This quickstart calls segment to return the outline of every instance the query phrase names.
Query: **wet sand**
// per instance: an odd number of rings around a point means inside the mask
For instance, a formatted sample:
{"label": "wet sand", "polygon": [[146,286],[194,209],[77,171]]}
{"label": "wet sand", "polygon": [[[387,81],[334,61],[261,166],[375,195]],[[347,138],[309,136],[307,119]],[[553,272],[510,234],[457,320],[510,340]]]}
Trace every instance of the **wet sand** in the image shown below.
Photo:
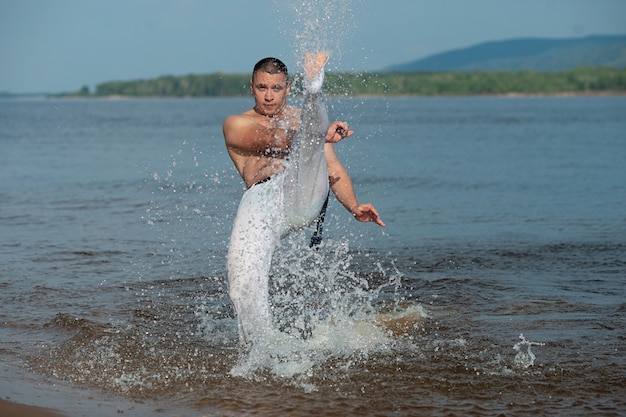
{"label": "wet sand", "polygon": [[16,403],[1,399],[0,400],[0,414],[4,417],[64,417],[64,415],[54,410],[45,408]]}

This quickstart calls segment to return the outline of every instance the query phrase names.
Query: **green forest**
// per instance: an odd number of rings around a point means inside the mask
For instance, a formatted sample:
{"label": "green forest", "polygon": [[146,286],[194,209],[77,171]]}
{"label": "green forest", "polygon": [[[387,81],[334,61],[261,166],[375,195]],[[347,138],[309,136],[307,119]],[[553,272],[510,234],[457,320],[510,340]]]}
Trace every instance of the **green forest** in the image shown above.
{"label": "green forest", "polygon": [[[448,96],[471,95],[538,94],[591,93],[626,93],[626,69],[602,68],[579,68],[571,70],[556,72],[510,71],[491,72],[483,71],[464,72],[362,73],[341,73],[327,72],[324,89],[327,94],[333,96]],[[117,81],[106,82],[98,85],[93,93],[85,86],[80,91],[66,95],[97,97],[117,96],[140,97],[221,97],[244,96],[249,94],[249,74],[232,74],[215,73],[202,75],[168,76],[145,80]],[[301,91],[300,77],[296,76],[292,90],[296,92]]]}

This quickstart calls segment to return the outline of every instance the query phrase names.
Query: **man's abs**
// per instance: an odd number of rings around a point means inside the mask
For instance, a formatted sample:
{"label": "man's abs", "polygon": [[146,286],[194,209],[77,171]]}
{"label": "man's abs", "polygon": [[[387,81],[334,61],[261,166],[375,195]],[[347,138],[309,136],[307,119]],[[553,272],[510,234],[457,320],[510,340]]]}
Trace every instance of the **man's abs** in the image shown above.
{"label": "man's abs", "polygon": [[281,159],[276,158],[254,157],[249,157],[242,166],[240,170],[240,173],[248,188],[254,184],[279,172],[283,171],[284,168]]}

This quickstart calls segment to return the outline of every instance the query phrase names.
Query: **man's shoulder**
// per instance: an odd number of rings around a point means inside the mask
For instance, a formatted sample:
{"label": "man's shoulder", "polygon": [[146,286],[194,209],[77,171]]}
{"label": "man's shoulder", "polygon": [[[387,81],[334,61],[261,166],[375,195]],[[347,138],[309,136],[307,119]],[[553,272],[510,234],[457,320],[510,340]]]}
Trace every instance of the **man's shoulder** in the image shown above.
{"label": "man's shoulder", "polygon": [[250,109],[243,112],[244,113],[230,115],[224,120],[227,120],[244,121],[253,119],[254,113],[254,109]]}
{"label": "man's shoulder", "polygon": [[250,113],[250,110],[240,114],[231,115],[227,117],[224,121],[224,127],[242,128],[254,123],[253,117]]}

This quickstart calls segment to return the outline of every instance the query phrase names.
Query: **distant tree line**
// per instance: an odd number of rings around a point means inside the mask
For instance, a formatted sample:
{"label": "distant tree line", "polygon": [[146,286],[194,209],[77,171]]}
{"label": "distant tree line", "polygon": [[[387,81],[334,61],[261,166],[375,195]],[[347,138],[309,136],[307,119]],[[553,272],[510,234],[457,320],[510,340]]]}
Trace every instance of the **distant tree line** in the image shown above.
{"label": "distant tree line", "polygon": [[[626,92],[626,69],[602,68],[579,68],[571,70],[556,72],[513,71],[490,72],[484,71],[462,72],[366,73],[327,73],[325,87],[326,94],[351,96],[366,95],[377,95],[396,96],[400,95],[425,96],[481,95],[520,94],[557,94],[561,93]],[[249,94],[249,74],[232,74],[215,73],[202,75],[166,76],[148,80],[114,81],[98,84],[93,94],[86,86],[72,95],[102,97],[115,95],[135,97],[219,97],[244,96]],[[301,91],[301,79],[296,77],[292,90]]]}
{"label": "distant tree line", "polygon": [[600,68],[581,68],[559,72],[511,71],[489,72],[484,71],[462,72],[428,72],[406,73],[367,73],[362,75],[352,74],[329,74],[328,90],[337,94],[358,95],[391,95],[442,96],[467,95],[495,95],[516,93],[523,94],[545,94],[599,92],[605,91],[626,92],[626,69]]}
{"label": "distant tree line", "polygon": [[164,76],[148,80],[114,81],[102,83],[96,86],[95,96],[106,96],[117,95],[137,97],[224,97],[241,95],[246,93],[248,76],[236,74],[213,73],[213,74],[198,75],[192,74],[184,76]]}

